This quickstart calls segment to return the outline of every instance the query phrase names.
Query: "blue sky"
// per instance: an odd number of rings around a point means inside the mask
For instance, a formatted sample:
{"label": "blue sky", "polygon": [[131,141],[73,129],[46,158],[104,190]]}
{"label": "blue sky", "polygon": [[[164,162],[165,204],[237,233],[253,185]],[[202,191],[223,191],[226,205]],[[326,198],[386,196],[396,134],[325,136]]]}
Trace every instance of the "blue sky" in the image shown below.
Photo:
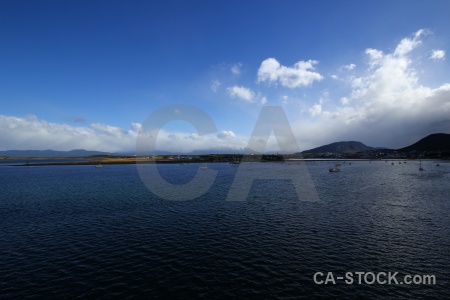
{"label": "blue sky", "polygon": [[[166,105],[178,103],[191,104],[207,112],[214,120],[218,130],[216,134],[199,137],[192,126],[183,122],[172,122],[162,130],[158,146],[161,150],[178,151],[217,148],[239,149],[246,147],[262,105],[283,106],[301,150],[341,140],[358,140],[371,146],[403,147],[430,133],[450,131],[450,70],[447,56],[450,47],[450,1],[325,1],[0,1],[0,150],[15,149],[43,149],[68,150],[76,148],[107,151],[130,151],[134,149],[137,131],[148,115]],[[269,151],[277,148],[272,138]]]}

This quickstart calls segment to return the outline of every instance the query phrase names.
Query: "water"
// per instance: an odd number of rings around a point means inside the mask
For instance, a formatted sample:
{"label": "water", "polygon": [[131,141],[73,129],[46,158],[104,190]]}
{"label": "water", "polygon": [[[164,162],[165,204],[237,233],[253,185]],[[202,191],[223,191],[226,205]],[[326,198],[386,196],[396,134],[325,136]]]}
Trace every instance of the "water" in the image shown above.
{"label": "water", "polygon": [[23,159],[10,159],[6,160],[0,159],[0,166],[19,166],[29,164],[29,165],[38,164],[56,164],[61,163],[80,162],[84,162],[88,161],[87,159],[79,158],[75,158],[63,159],[58,158],[56,159],[33,159],[29,160]]}
{"label": "water", "polygon": [[[288,180],[255,180],[246,202],[225,201],[238,167],[227,164],[209,164],[209,168],[219,171],[214,185],[205,195],[190,201],[169,201],[156,197],[142,184],[135,165],[107,165],[102,168],[92,166],[0,167],[0,298],[21,299],[68,298],[73,299],[126,298],[275,298],[292,299],[321,297],[358,299],[362,297],[406,299],[427,297],[444,299],[449,296],[450,262],[450,203],[449,199],[450,165],[424,162],[425,172],[419,172],[417,161],[393,166],[389,163],[360,161],[342,165],[341,173],[328,173],[333,162],[308,162],[307,166],[320,199],[317,203],[298,199],[293,183]],[[332,272],[337,276],[358,272],[399,272],[398,279],[407,274],[431,274],[436,276],[436,285],[347,284],[342,280],[324,285],[315,284],[313,279],[315,272]],[[177,184],[189,182],[198,170],[199,164],[183,165],[158,165],[160,172],[166,180]],[[295,171],[301,167],[294,163],[255,163],[248,172],[262,172],[274,175]]]}

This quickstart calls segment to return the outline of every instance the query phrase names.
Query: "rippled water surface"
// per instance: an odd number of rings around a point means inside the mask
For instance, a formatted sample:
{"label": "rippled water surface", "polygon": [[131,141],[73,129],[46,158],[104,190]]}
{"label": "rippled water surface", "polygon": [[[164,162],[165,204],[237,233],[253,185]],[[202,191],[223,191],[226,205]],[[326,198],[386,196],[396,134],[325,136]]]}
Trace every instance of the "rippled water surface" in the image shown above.
{"label": "rippled water surface", "polygon": [[[250,165],[209,164],[209,169],[218,171],[216,181],[206,194],[191,201],[169,201],[157,197],[143,185],[135,165],[108,165],[101,168],[90,166],[0,167],[0,297],[15,299],[110,298],[275,298],[292,299],[320,297],[359,299],[363,297],[407,299],[428,297],[440,299],[448,298],[450,287],[450,164],[424,162],[425,172],[418,172],[418,162],[410,161],[405,164],[360,161],[342,165],[340,173],[328,173],[331,162],[307,162],[307,167],[319,201],[304,201],[302,193],[298,194],[292,181],[276,179],[283,174],[305,178],[304,166],[296,163],[257,163]],[[398,276],[408,274],[432,274],[436,276],[436,285],[347,284],[342,280],[324,285],[315,284],[313,278],[315,272],[332,272],[337,276],[358,272],[399,272]],[[246,201],[226,201],[237,168],[253,176],[263,174],[274,179],[255,180]],[[199,164],[177,165],[158,165],[160,173],[167,181],[177,184],[189,182],[199,169]]]}

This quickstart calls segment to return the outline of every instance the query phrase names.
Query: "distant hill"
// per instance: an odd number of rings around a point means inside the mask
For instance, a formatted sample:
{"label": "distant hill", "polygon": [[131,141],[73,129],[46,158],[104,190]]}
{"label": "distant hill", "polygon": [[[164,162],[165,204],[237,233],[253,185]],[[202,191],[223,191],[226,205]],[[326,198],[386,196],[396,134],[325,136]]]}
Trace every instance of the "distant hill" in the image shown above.
{"label": "distant hill", "polygon": [[419,151],[450,151],[450,134],[440,133],[432,134],[409,146],[397,150],[402,152]]}
{"label": "distant hill", "polygon": [[12,150],[0,151],[0,156],[9,157],[81,157],[99,155],[111,155],[111,153],[102,152],[98,151],[90,151],[82,149],[76,149],[74,150],[66,151],[44,150]]}
{"label": "distant hill", "polygon": [[356,141],[344,141],[340,142],[337,142],[326,145],[311,149],[310,150],[302,151],[303,154],[310,153],[333,153],[350,154],[362,151],[376,150],[376,148],[370,147],[360,142]]}

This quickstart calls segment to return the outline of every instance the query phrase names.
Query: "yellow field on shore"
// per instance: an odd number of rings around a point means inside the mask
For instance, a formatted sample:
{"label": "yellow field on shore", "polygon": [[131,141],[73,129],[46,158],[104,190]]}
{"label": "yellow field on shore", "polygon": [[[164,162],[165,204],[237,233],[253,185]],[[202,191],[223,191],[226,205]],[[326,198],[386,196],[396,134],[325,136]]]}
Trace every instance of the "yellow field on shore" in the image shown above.
{"label": "yellow field on shore", "polygon": [[211,161],[209,158],[192,159],[188,161],[186,160],[182,160],[168,159],[163,157],[135,156],[101,156],[99,157],[60,157],[56,158],[34,157],[2,157],[1,160],[6,161],[17,162],[17,165],[29,166],[58,165],[96,165],[100,164],[104,165],[111,164],[131,164],[154,163],[177,163],[190,162],[190,163]]}

